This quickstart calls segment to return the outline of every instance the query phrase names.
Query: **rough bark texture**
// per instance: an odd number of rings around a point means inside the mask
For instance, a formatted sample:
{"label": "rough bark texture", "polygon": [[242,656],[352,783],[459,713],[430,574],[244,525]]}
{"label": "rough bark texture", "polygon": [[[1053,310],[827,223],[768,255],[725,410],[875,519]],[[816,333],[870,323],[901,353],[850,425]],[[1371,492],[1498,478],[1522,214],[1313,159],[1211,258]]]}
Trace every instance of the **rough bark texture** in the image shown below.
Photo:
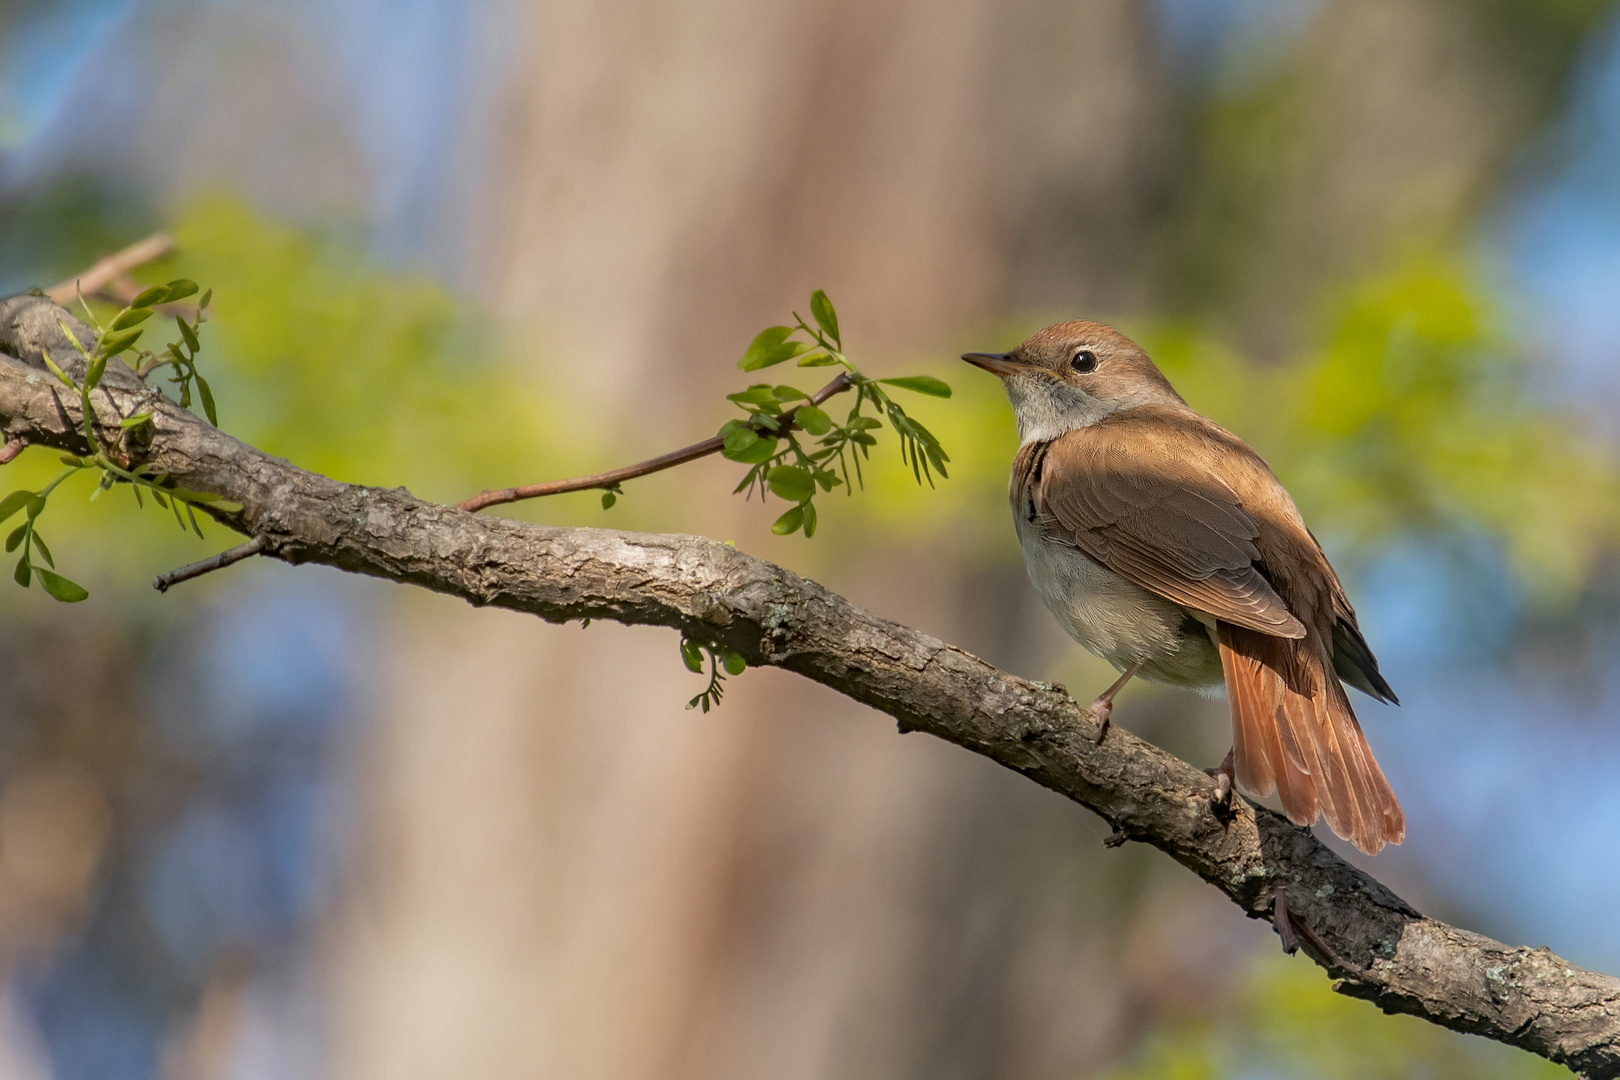
{"label": "rough bark texture", "polygon": [[[1512,1044],[1594,1077],[1620,1077],[1620,979],[1574,967],[1546,950],[1512,947],[1424,917],[1377,881],[1343,861],[1309,832],[1237,799],[1230,814],[1213,810],[1209,776],[1117,727],[1099,746],[1094,721],[1060,688],[1019,679],[937,639],[866,612],[811,581],[708,538],[549,527],[471,514],[418,500],[407,492],[348,485],[292,466],[232,438],[150,390],[115,361],[91,402],[112,447],[119,418],[150,409],[154,418],[139,446],[121,448],[182,486],[241,503],[241,512],[214,516],[245,534],[264,538],[265,553],[293,564],[315,562],[532,614],[554,622],[587,618],[670,627],[739,652],[753,665],[779,665],[896,717],[902,731],[924,731],[993,759],[1099,813],[1125,838],[1154,845],[1225,893],[1251,917],[1270,919],[1279,888],[1293,917],[1317,940],[1312,957],[1342,980],[1340,991],[1451,1028]],[[5,437],[84,454],[78,397],[44,369],[41,349],[74,375],[83,367],[62,362],[75,353],[56,323],[63,318],[86,343],[91,333],[44,297],[22,296],[0,301],[0,428]]]}

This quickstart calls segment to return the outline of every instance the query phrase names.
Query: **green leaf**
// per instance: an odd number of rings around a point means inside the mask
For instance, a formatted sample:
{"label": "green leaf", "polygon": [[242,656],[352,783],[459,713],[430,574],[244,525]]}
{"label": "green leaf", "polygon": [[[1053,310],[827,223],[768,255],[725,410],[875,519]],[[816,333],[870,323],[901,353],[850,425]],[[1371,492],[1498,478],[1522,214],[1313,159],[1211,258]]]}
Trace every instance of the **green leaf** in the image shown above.
{"label": "green leaf", "polygon": [[796,424],[812,436],[819,436],[826,434],[832,428],[832,421],[825,411],[815,405],[807,404],[798,408],[793,415],[793,419]]}
{"label": "green leaf", "polygon": [[680,644],[680,651],[685,666],[694,673],[701,673],[703,669],[703,658],[701,649],[697,642],[683,637]]}
{"label": "green leaf", "polygon": [[200,349],[200,344],[193,329],[183,317],[177,317],[176,321],[186,345],[192,354],[196,354]]}
{"label": "green leaf", "polygon": [[164,297],[162,303],[172,303],[195,294],[200,287],[190,279],[174,279],[166,284]]}
{"label": "green leaf", "polygon": [[12,492],[0,501],[0,521],[4,521],[22,509],[38,493],[28,490],[18,490]]}
{"label": "green leaf", "polygon": [[135,326],[149,318],[153,313],[149,307],[136,305],[126,309],[115,318],[109,329],[113,331],[123,330]]}
{"label": "green leaf", "polygon": [[88,392],[96,387],[100,382],[106,370],[108,357],[104,355],[99,355],[87,365],[84,388],[86,404],[88,401]]}
{"label": "green leaf", "polygon": [[818,351],[799,360],[798,366],[803,368],[833,366],[839,362],[825,352]]}
{"label": "green leaf", "polygon": [[14,574],[14,579],[21,587],[28,588],[31,582],[31,568],[26,553],[19,559]]}
{"label": "green leaf", "polygon": [[794,327],[780,326],[771,326],[762,331],[755,337],[738,362],[738,367],[745,371],[757,370],[768,365],[767,358],[779,348],[794,331]]}
{"label": "green leaf", "polygon": [[65,321],[59,317],[57,320],[58,326],[80,354],[88,358],[88,352]]}
{"label": "green leaf", "polygon": [[805,502],[802,507],[804,511],[803,529],[806,539],[814,536],[817,525],[817,515],[813,502]]}
{"label": "green leaf", "polygon": [[8,553],[16,550],[19,545],[27,534],[30,528],[30,523],[26,522],[16,527],[8,537],[5,544],[5,549]]}
{"label": "green leaf", "polygon": [[[153,413],[149,412],[143,412],[120,420],[120,428],[125,430],[141,426],[151,421]],[[64,457],[65,463],[74,464],[81,464],[80,459],[75,459],[71,462],[66,462]]]}
{"label": "green leaf", "polygon": [[778,401],[787,401],[808,398],[808,395],[794,387],[784,384],[773,387],[773,394]]}
{"label": "green leaf", "polygon": [[725,435],[723,442],[723,448],[727,456],[744,452],[760,440],[758,433],[749,428],[740,426]]}
{"label": "green leaf", "polygon": [[728,652],[724,655],[723,666],[725,671],[732,676],[739,676],[745,671],[747,666],[745,658],[734,652]]}
{"label": "green leaf", "polygon": [[950,398],[952,394],[950,387],[940,379],[928,375],[877,380],[878,382],[940,398]]}
{"label": "green leaf", "polygon": [[54,559],[48,548],[38,533],[34,532],[31,536],[32,545],[52,568],[55,566]]}
{"label": "green leaf", "polygon": [[71,603],[82,601],[88,597],[88,592],[81,586],[52,571],[41,568],[36,568],[42,585],[46,591],[60,602]]}
{"label": "green leaf", "polygon": [[764,384],[756,384],[743,391],[727,395],[727,399],[741,405],[754,405],[775,404],[776,398],[774,388]]}
{"label": "green leaf", "polygon": [[62,382],[70,388],[77,389],[77,385],[52,359],[47,351],[42,349],[42,356],[47,366],[54,375]]}
{"label": "green leaf", "polygon": [[131,301],[130,308],[148,308],[165,300],[168,292],[168,286],[154,286],[143,291]]}
{"label": "green leaf", "polygon": [[796,505],[778,518],[772,525],[772,532],[777,535],[788,535],[798,530],[803,522],[804,518],[804,507]]}
{"label": "green leaf", "polygon": [[790,465],[780,465],[771,469],[766,476],[767,483],[771,491],[786,501],[795,502],[802,502],[812,497],[815,492],[815,483],[810,474],[801,467]]}
{"label": "green leaf", "polygon": [[207,417],[211,425],[218,426],[215,402],[209,384],[199,373],[195,377],[199,393]]}
{"label": "green leaf", "polygon": [[759,464],[769,460],[775,455],[778,440],[774,437],[763,436],[743,450],[734,452],[726,449],[722,450],[722,455],[731,460],[746,464]]}
{"label": "green leaf", "polygon": [[28,502],[27,507],[27,515],[30,521],[38,517],[43,511],[48,503],[45,496],[36,493]]}
{"label": "green leaf", "polygon": [[206,309],[210,306],[212,298],[212,290],[210,289],[204,292],[198,303],[199,312]]}
{"label": "green leaf", "polygon": [[811,310],[816,322],[833,342],[841,347],[841,343],[836,312],[831,302],[823,290],[818,289],[813,292],[811,300]]}
{"label": "green leaf", "polygon": [[615,504],[617,497],[616,492],[608,491],[603,493],[601,500],[602,509],[606,510],[610,508]]}
{"label": "green leaf", "polygon": [[98,353],[103,358],[115,356],[129,349],[142,334],[144,330],[138,327],[124,330],[110,331],[100,339]]}

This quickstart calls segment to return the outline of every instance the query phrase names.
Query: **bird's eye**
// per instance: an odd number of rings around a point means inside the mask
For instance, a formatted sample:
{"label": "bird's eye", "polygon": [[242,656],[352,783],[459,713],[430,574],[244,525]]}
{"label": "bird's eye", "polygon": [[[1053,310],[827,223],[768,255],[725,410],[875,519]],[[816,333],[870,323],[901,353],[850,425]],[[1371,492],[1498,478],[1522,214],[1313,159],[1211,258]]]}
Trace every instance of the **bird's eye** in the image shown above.
{"label": "bird's eye", "polygon": [[1098,363],[1098,359],[1095,353],[1089,350],[1081,350],[1075,353],[1071,361],[1071,368],[1078,373],[1089,373],[1095,370]]}

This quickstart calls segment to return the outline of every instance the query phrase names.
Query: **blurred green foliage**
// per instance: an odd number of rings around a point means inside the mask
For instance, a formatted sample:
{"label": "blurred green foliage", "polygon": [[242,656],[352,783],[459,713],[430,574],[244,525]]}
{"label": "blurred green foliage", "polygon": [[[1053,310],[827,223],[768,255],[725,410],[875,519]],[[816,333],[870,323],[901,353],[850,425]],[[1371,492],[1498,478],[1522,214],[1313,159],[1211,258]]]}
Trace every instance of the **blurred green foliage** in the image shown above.
{"label": "blurred green foliage", "polygon": [[1385,1015],[1371,1005],[1335,994],[1319,969],[1305,958],[1269,955],[1257,962],[1245,985],[1201,1017],[1169,1021],[1156,1028],[1125,1064],[1100,1074],[1104,1080],[1221,1080],[1266,1077],[1312,1080],[1546,1080],[1571,1075],[1567,1069],[1521,1051],[1477,1038],[1456,1034],[1414,1017]]}
{"label": "blurred green foliage", "polygon": [[[508,360],[510,344],[445,289],[425,279],[380,268],[357,247],[270,223],[231,199],[213,199],[184,214],[174,230],[180,252],[139,270],[143,284],[185,276],[212,288],[215,296],[199,366],[213,385],[223,430],[262,449],[347,481],[409,486],[424,497],[447,502],[471,495],[492,476],[545,474],[577,429],[556,421],[552,398]],[[89,506],[93,483],[70,481],[50,500],[49,521],[57,561],[91,587],[147,591],[152,573],[205,555],[238,539],[215,525],[206,545],[179,533],[167,511],[141,513],[123,485]],[[39,489],[61,469],[57,454],[36,447],[7,467],[8,484]],[[98,304],[98,315],[109,316],[116,308]]]}
{"label": "blurred green foliage", "polygon": [[508,461],[533,458],[543,450],[553,409],[540,391],[504,360],[504,338],[436,282],[379,268],[359,249],[265,222],[235,200],[213,199],[187,213],[175,230],[179,254],[142,270],[142,281],[158,282],[179,273],[214,289],[213,355],[222,428],[260,448],[322,473],[356,483],[405,484],[424,497],[441,501],[464,498]]}
{"label": "blurred green foliage", "polygon": [[1280,366],[1249,363],[1185,327],[1151,330],[1142,336],[1188,401],[1239,433],[1267,456],[1318,533],[1363,550],[1392,536],[1481,532],[1498,543],[1530,596],[1547,604],[1569,600],[1620,538],[1620,473],[1612,446],[1537,392],[1535,369],[1502,326],[1498,303],[1477,283],[1465,262],[1447,256],[1410,257],[1388,271],[1353,283],[1327,304],[1315,344]]}

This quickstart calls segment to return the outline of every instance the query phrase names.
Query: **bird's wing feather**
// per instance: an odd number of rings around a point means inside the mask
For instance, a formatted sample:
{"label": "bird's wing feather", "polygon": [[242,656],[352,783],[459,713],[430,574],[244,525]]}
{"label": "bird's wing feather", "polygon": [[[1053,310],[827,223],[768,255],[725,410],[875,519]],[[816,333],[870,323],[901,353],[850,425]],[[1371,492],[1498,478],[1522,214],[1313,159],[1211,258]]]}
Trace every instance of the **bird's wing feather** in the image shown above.
{"label": "bird's wing feather", "polygon": [[1125,414],[1070,432],[1047,444],[1043,455],[1029,455],[1027,484],[1048,535],[1078,548],[1120,576],[1167,599],[1240,626],[1287,638],[1303,637],[1306,629],[1259,569],[1258,526],[1231,487],[1199,461],[1190,431],[1167,430],[1162,417],[1142,418]]}

